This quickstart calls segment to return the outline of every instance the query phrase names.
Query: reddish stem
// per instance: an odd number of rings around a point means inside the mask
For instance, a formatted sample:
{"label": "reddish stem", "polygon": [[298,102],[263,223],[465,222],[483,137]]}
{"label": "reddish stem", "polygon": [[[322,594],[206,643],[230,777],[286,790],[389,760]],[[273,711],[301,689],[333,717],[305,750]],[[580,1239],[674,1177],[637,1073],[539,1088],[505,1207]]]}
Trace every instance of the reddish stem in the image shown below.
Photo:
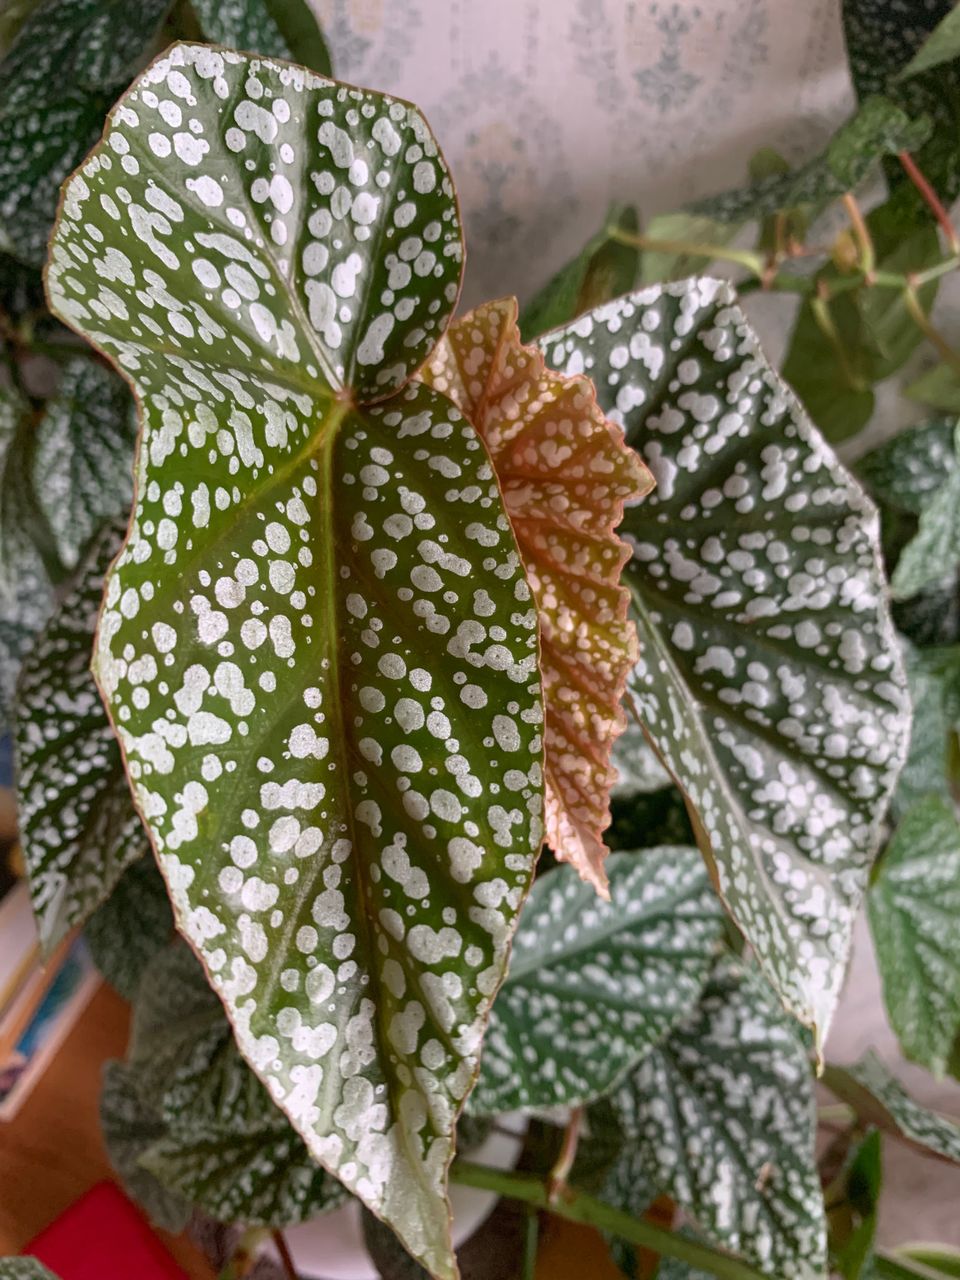
{"label": "reddish stem", "polygon": [[920,170],[913,158],[907,151],[898,152],[898,158],[903,168],[931,210],[946,236],[952,252],[960,255],[960,239],[947,211],[934,189]]}

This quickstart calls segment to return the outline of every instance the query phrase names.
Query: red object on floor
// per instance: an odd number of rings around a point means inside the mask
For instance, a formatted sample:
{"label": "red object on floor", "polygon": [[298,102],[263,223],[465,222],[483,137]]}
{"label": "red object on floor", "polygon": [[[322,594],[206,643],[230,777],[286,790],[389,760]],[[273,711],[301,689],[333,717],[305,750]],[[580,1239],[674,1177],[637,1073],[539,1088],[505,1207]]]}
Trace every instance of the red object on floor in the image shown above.
{"label": "red object on floor", "polygon": [[186,1275],[154,1233],[138,1208],[112,1182],[101,1182],[87,1192],[24,1248],[23,1252],[38,1259],[61,1280],[160,1280],[187,1280]]}

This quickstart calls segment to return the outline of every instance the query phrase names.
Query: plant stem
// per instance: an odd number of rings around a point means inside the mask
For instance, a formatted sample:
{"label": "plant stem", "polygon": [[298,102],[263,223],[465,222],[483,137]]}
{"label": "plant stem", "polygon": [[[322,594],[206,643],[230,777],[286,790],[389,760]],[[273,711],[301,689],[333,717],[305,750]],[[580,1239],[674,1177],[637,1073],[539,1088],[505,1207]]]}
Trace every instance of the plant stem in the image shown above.
{"label": "plant stem", "polygon": [[952,253],[956,255],[960,254],[960,239],[947,211],[929,182],[922,173],[911,155],[905,151],[898,152],[898,158],[905,171],[933,213],[945,234]]}
{"label": "plant stem", "polygon": [[727,247],[679,240],[663,239],[627,232],[615,227],[606,227],[607,235],[613,240],[628,246],[658,252],[700,257],[710,260],[729,261],[746,267],[759,279],[764,275],[765,265],[763,257],[751,251],[731,249]]}
{"label": "plant stem", "polygon": [[584,1115],[584,1107],[575,1107],[572,1112],[564,1133],[561,1149],[549,1176],[549,1194],[551,1205],[563,1195],[567,1186],[567,1181],[576,1156]]}
{"label": "plant stem", "polygon": [[539,1215],[537,1210],[532,1209],[528,1212],[524,1245],[523,1266],[522,1274],[523,1280],[535,1280],[536,1266],[539,1243]]}
{"label": "plant stem", "polygon": [[503,1196],[521,1201],[538,1209],[547,1209],[568,1220],[589,1225],[614,1234],[635,1245],[643,1246],[662,1256],[676,1258],[724,1280],[769,1280],[763,1274],[736,1257],[630,1216],[585,1193],[570,1189],[554,1204],[549,1204],[549,1188],[536,1176],[490,1168],[458,1159],[451,1168],[452,1179],[457,1183],[495,1192]]}
{"label": "plant stem", "polygon": [[914,322],[924,335],[938,351],[944,360],[955,368],[960,369],[960,352],[956,351],[930,321],[923,308],[913,284],[907,284],[903,292],[904,304]]}
{"label": "plant stem", "polygon": [[872,240],[858,203],[852,192],[846,192],[841,199],[847,213],[859,248],[860,268],[867,281],[871,279],[876,263],[875,252]]}
{"label": "plant stem", "polygon": [[874,1253],[874,1270],[879,1280],[942,1280],[942,1273],[932,1270],[921,1264],[889,1252],[878,1251]]}
{"label": "plant stem", "polygon": [[270,1235],[280,1258],[287,1280],[298,1280],[298,1274],[283,1233],[278,1229],[273,1229]]}

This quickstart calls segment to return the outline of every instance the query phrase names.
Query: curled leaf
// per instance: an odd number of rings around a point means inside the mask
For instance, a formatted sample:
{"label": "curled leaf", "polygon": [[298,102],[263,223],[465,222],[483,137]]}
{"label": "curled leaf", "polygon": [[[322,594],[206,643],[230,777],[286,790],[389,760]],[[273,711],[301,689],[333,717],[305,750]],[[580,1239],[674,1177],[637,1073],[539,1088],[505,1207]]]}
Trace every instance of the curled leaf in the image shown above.
{"label": "curled leaf", "polygon": [[624,442],[622,430],[602,415],[590,380],[580,374],[562,375],[548,369],[538,348],[521,345],[514,298],[487,303],[452,324],[420,376],[451,398],[470,419],[489,449],[539,614],[545,706],[545,816],[547,841],[561,861],[570,862],[603,896],[608,896],[603,832],[609,824],[609,795],[618,773],[611,763],[612,745],[626,725],[620,699],[637,652],[636,625],[628,618],[629,592],[620,585],[620,573],[630,551],[615,533],[625,501],[643,496],[654,486],[649,470]]}

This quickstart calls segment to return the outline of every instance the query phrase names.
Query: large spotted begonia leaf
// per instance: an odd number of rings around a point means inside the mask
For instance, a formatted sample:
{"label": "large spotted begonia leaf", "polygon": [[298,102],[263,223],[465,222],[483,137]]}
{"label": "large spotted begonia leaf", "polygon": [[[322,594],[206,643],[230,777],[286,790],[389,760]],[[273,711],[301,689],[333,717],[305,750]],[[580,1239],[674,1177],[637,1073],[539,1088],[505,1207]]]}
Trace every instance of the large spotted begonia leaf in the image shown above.
{"label": "large spotted begonia leaf", "polygon": [[585,372],[595,379],[600,406],[620,424],[657,479],[654,493],[627,512],[623,526],[635,550],[625,574],[633,594],[642,657],[630,685],[636,706],[656,749],[687,797],[700,845],[714,868],[720,893],[788,1007],[822,1037],[833,1013],[882,814],[905,754],[909,716],[904,674],[888,611],[880,566],[877,512],[806,418],[795,398],[768,365],[727,284],[710,279],[654,287],[620,299],[541,339],[548,362],[563,372]]}
{"label": "large spotted begonia leaf", "polygon": [[183,933],[201,957],[234,1025],[239,1047],[320,1161],[398,1232],[406,1248],[438,1277],[454,1276],[445,1185],[456,1116],[477,1072],[479,1043],[542,838],[542,705],[538,681],[536,613],[489,459],[476,432],[445,396],[409,379],[443,332],[458,292],[463,248],[453,187],[429,129],[411,105],[321,79],[299,68],[202,47],[174,46],[119,102],[104,140],[67,186],[47,278],[53,308],[113,359],[134,385],[143,410],[133,527],[108,581],[94,664]]}
{"label": "large spotted begonia leaf", "polygon": [[521,345],[514,298],[485,304],[453,323],[421,374],[430,385],[450,396],[476,427],[489,449],[539,612],[545,708],[545,838],[559,859],[570,863],[605,896],[608,891],[603,864],[607,851],[601,835],[609,823],[609,794],[617,775],[610,759],[613,742],[626,726],[620,699],[637,653],[636,626],[628,616],[629,594],[619,579],[630,549],[614,534],[626,500],[641,497],[653,486],[649,471],[623,442],[622,431],[600,413],[591,381],[581,376],[564,377],[546,368],[538,347]]}
{"label": "large spotted begonia leaf", "polygon": [[537,879],[514,942],[509,975],[494,1006],[484,1043],[481,1073],[468,1107],[473,1114],[583,1104],[601,1096],[682,1018],[693,1010],[716,954],[722,930],[722,914],[699,853],[692,848],[664,847],[612,854],[607,863],[611,901],[601,901],[567,868],[559,868]]}
{"label": "large spotted begonia leaf", "polygon": [[120,752],[90,671],[94,634],[103,592],[103,574],[121,544],[121,531],[108,528],[98,539],[70,591],[64,597],[25,661],[18,688],[15,723],[19,824],[34,911],[43,948],[49,953],[73,926],[81,924],[109,896],[126,867],[144,855],[148,840],[131,800]]}
{"label": "large spotted begonia leaf", "polygon": [[812,1280],[825,1274],[826,1237],[823,1200],[814,1152],[816,1114],[812,1071],[798,1028],[777,1004],[767,985],[732,961],[721,965],[708,983],[698,1010],[647,1056],[611,1098],[625,1138],[619,1161],[631,1175],[619,1178],[615,1167],[608,1176],[608,1186],[641,1183],[670,1196],[714,1243],[727,1248],[779,1280]]}

